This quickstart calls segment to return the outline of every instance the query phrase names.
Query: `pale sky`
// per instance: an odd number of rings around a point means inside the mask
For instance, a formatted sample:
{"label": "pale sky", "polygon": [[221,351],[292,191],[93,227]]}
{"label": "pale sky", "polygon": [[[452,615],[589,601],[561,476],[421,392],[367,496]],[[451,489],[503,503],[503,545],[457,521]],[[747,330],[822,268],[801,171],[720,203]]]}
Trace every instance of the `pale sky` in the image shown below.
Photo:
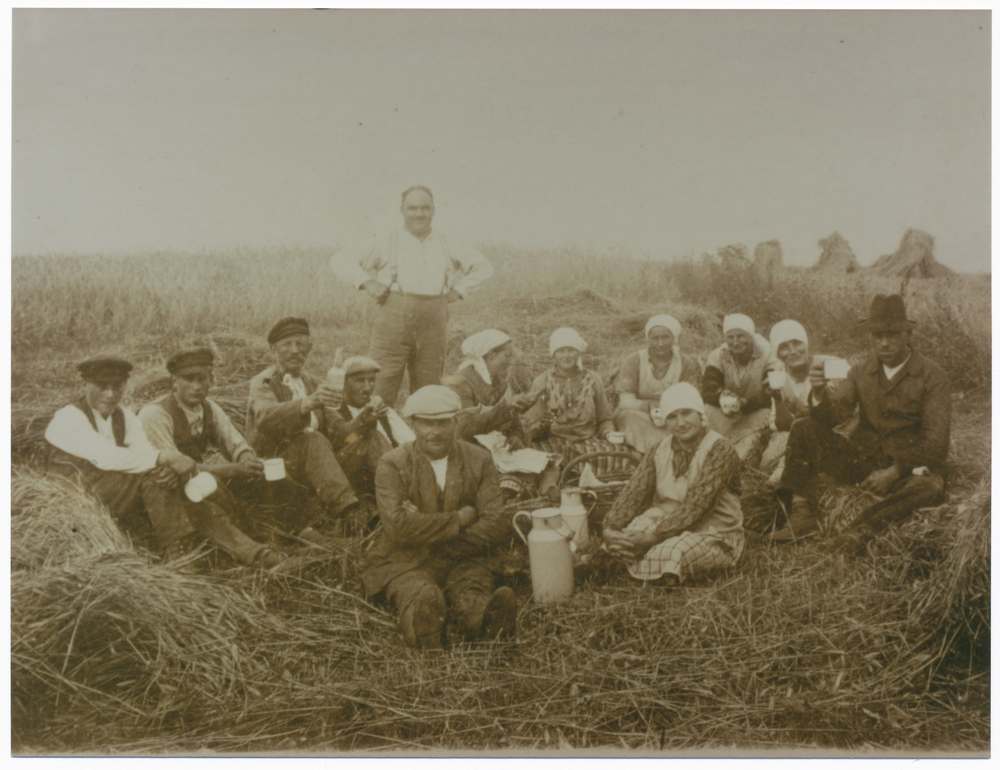
{"label": "pale sky", "polygon": [[727,244],[780,240],[787,264],[813,264],[819,255],[818,241],[837,229],[864,265],[896,249],[907,227],[933,234],[939,261],[962,271],[990,270],[990,13],[974,12],[644,11],[242,11],[14,10],[13,19],[12,252],[124,254],[169,249],[199,252],[242,247],[332,246],[399,221],[399,193],[411,184],[428,184],[435,194],[437,228],[482,242],[528,247],[570,246],[661,258],[709,253]]}

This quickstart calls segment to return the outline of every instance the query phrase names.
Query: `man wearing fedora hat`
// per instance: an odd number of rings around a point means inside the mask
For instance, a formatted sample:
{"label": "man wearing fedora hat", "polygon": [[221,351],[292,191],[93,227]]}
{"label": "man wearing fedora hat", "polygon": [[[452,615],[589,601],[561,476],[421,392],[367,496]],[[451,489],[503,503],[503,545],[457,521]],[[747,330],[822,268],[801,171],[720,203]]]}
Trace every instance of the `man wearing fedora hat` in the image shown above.
{"label": "man wearing fedora hat", "polygon": [[157,539],[169,558],[180,557],[202,539],[206,539],[243,563],[277,567],[286,557],[252,540],[233,526],[225,512],[212,499],[194,503],[184,496],[180,485],[197,472],[196,462],[176,449],[154,447],[148,440],[140,420],[120,403],[132,364],[117,357],[97,356],[77,365],[85,385],[83,397],[57,411],[44,434],[51,448],[47,472],[74,480],[103,502],[116,520],[120,520],[141,502],[145,509]]}
{"label": "man wearing fedora hat", "polygon": [[[912,329],[916,324],[908,319],[901,295],[876,295],[868,319],[862,323],[871,336],[873,354],[850,370],[845,379],[828,382],[821,362],[810,367],[810,417],[794,422],[789,437],[781,494],[792,493],[791,512],[787,526],[772,536],[774,542],[788,542],[814,534],[821,524],[814,508],[820,487],[831,480],[855,485],[882,498],[850,522],[829,521],[829,530],[839,533],[832,544],[836,549],[851,552],[863,550],[867,538],[904,519],[919,507],[940,503],[944,488],[945,461],[949,450],[951,401],[948,379],[941,368],[912,348]],[[850,416],[857,406],[859,423],[850,440],[833,432],[833,428]]]}
{"label": "man wearing fedora hat", "polygon": [[384,596],[398,612],[398,627],[407,645],[428,650],[442,647],[442,630],[449,611],[471,640],[513,636],[516,622],[516,597],[509,587],[494,589],[499,560],[498,547],[506,531],[497,473],[489,451],[457,439],[457,416],[462,400],[445,385],[425,386],[407,398],[403,416],[410,418],[417,439],[384,454],[376,471],[376,493],[382,525],[362,577],[368,596]]}
{"label": "man wearing fedora hat", "polygon": [[345,523],[349,530],[355,527],[360,506],[349,482],[335,456],[327,435],[326,411],[341,407],[342,395],[325,381],[319,381],[303,368],[311,352],[312,343],[308,321],[302,318],[288,317],[280,320],[272,327],[267,338],[276,363],[251,379],[246,423],[247,439],[260,458],[283,458],[289,479],[315,493],[325,512],[312,512],[308,509],[287,523],[302,540],[319,543],[324,539],[313,527],[324,522],[324,517]]}

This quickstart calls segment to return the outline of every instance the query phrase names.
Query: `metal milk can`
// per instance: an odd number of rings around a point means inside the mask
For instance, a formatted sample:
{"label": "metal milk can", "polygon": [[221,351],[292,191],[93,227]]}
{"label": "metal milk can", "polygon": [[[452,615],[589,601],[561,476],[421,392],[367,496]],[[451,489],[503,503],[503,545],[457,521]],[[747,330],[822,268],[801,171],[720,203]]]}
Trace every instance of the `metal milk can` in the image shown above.
{"label": "metal milk can", "polygon": [[573,543],[579,548],[589,541],[588,512],[582,502],[582,494],[592,494],[596,499],[596,493],[590,490],[585,490],[575,487],[568,487],[561,490],[561,505],[560,510],[563,521],[574,531]]}
{"label": "metal milk can", "polygon": [[[570,596],[573,592],[573,566],[571,541],[575,533],[563,522],[559,508],[542,508],[532,512],[520,511],[513,516],[514,530],[528,546],[534,600],[539,603],[546,603]],[[516,521],[523,516],[531,518],[533,528],[526,539]]]}

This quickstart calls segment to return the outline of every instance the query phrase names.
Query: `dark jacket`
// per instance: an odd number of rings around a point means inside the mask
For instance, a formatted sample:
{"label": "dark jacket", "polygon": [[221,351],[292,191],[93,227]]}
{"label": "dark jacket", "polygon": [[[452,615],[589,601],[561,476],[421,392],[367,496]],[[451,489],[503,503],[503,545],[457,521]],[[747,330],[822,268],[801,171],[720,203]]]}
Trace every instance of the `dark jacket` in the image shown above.
{"label": "dark jacket", "polygon": [[[367,594],[377,594],[394,578],[419,566],[431,557],[457,562],[472,559],[492,565],[496,560],[496,547],[502,540],[509,525],[502,506],[497,473],[489,451],[457,439],[449,457],[444,491],[440,493],[429,460],[419,452],[415,442],[402,445],[383,455],[376,472],[376,492],[381,528],[362,577]],[[467,505],[474,506],[479,516],[477,521],[462,531],[459,527],[458,510]],[[419,508],[420,513],[408,514],[401,509],[400,503],[407,499]]]}
{"label": "dark jacket", "polygon": [[455,374],[444,378],[443,383],[453,390],[462,400],[462,409],[457,416],[459,435],[463,440],[472,441],[475,435],[485,434],[495,430],[506,431],[510,429],[520,430],[520,421],[516,419],[516,414],[502,398],[508,386],[505,380],[494,378],[494,384],[487,384],[473,367],[469,366]]}
{"label": "dark jacket", "polygon": [[[310,414],[301,412],[300,399],[294,399],[291,389],[282,383],[283,375],[275,365],[256,375],[251,381],[246,422],[247,441],[262,458],[274,457],[282,454],[291,439],[305,431],[310,424]],[[311,394],[319,387],[316,378],[303,371],[301,375],[307,394]],[[326,422],[323,408],[316,412],[321,434],[326,436]]]}
{"label": "dark jacket", "polygon": [[850,416],[855,406],[859,405],[859,424],[852,437],[864,456],[880,468],[896,463],[902,475],[908,475],[914,467],[926,466],[934,473],[942,474],[950,443],[951,399],[947,376],[937,364],[913,351],[905,366],[896,374],[892,383],[887,380],[881,363],[875,354],[850,370],[848,378],[840,383],[832,395],[827,391],[818,405],[811,408],[812,417],[832,428]]}

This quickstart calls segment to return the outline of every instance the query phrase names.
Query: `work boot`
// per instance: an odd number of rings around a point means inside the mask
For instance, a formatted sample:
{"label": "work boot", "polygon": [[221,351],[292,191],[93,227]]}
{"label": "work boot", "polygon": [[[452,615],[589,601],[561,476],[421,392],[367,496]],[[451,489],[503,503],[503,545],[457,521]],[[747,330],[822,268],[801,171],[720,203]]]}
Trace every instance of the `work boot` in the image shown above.
{"label": "work boot", "polygon": [[771,543],[782,544],[798,541],[813,536],[819,529],[819,522],[808,500],[795,500],[792,505],[792,509],[785,527],[771,534]]}
{"label": "work boot", "polygon": [[481,640],[490,641],[500,638],[504,639],[513,638],[516,630],[517,608],[517,601],[514,591],[508,587],[499,587],[492,595],[484,610],[481,628]]}

